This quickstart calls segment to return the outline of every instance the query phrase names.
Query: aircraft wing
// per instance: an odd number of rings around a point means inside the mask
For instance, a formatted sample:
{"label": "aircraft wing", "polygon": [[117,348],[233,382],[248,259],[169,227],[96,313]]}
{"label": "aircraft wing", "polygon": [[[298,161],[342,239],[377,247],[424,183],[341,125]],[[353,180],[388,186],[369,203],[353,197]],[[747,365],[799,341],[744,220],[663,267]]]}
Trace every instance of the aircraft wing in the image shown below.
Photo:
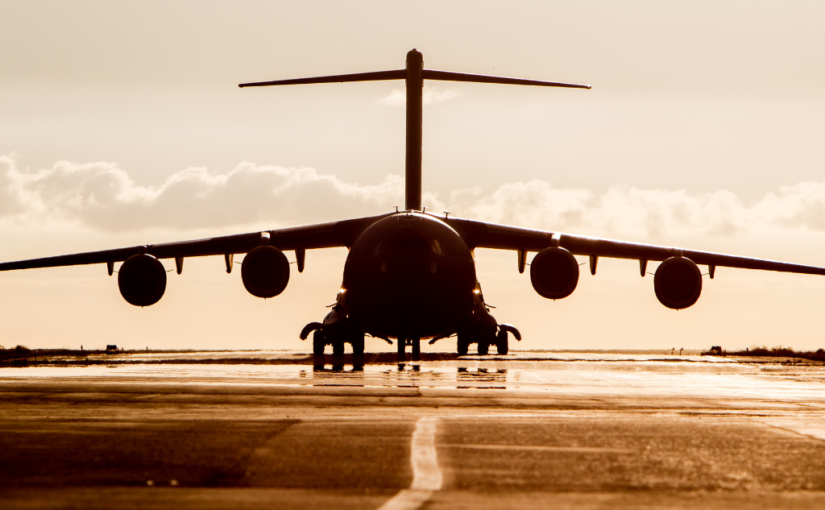
{"label": "aircraft wing", "polygon": [[[717,267],[727,267],[807,274],[825,275],[825,268],[708,252],[574,235],[558,232],[531,229],[446,217],[445,221],[459,233],[470,249],[481,248],[503,249],[525,252],[537,252],[551,246],[560,246],[575,255],[640,260],[644,264],[648,261],[661,261],[679,255],[689,258],[696,264],[712,266],[711,272]],[[133,255],[143,252],[153,255],[160,259],[246,253],[262,243],[262,234],[270,234],[269,244],[283,250],[300,250],[351,246],[366,228],[386,215],[327,223],[187,241],[133,246],[115,249],[0,263],[0,271],[37,268],[121,262]]]}
{"label": "aircraft wing", "polygon": [[760,259],[678,248],[580,236],[557,232],[536,230],[468,220],[450,218],[445,220],[463,237],[469,248],[486,248],[512,250],[526,252],[533,251],[537,252],[551,246],[557,246],[568,249],[573,255],[591,256],[591,271],[595,271],[595,258],[602,257],[624,259],[635,259],[641,261],[640,269],[643,273],[647,261],[662,261],[674,256],[683,256],[700,265],[708,265],[712,276],[716,267],[726,267],[806,274],[825,275],[825,268]]}
{"label": "aircraft wing", "polygon": [[343,221],[218,237],[186,241],[144,245],[114,249],[25,260],[12,262],[0,263],[0,271],[23,269],[121,262],[138,253],[148,253],[160,259],[167,258],[178,258],[245,253],[262,244],[262,237],[269,233],[269,244],[283,250],[300,250],[320,248],[345,247],[351,246],[363,230],[383,216],[377,216]]}

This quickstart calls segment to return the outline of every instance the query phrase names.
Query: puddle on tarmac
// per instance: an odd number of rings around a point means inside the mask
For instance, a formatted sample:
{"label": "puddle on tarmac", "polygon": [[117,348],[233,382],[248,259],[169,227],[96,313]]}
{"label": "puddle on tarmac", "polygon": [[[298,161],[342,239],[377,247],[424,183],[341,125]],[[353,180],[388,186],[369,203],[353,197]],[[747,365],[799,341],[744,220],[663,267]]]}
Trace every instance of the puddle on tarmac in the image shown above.
{"label": "puddle on tarmac", "polygon": [[[187,364],[185,359],[179,364],[136,363],[80,366],[40,366],[0,369],[0,383],[31,381],[116,383],[262,385],[336,387],[388,387],[470,391],[492,389],[519,392],[539,392],[558,395],[653,396],[720,398],[740,398],[770,400],[822,400],[825,395],[825,366],[759,365],[690,357],[690,359],[664,359],[660,356],[627,356],[566,353],[567,359],[538,360],[531,356],[529,361],[511,357],[486,359],[478,358],[386,364],[312,366],[304,364]],[[279,357],[299,355],[292,353],[279,353]],[[207,353],[213,359],[219,353]]]}

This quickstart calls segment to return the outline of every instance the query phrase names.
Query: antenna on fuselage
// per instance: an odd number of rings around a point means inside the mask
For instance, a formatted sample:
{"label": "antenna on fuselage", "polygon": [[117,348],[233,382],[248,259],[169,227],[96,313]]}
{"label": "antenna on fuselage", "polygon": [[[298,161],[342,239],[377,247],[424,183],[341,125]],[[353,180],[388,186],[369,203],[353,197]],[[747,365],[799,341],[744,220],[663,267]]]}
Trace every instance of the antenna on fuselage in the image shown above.
{"label": "antenna on fuselage", "polygon": [[239,84],[240,88],[249,87],[350,82],[367,81],[405,80],[406,90],[406,147],[405,182],[405,210],[422,211],[422,124],[423,102],[423,79],[433,80],[555,87],[589,89],[591,85],[584,85],[481,75],[423,69],[423,54],[415,49],[407,53],[406,68],[398,70],[362,73],[295,79],[248,83]]}

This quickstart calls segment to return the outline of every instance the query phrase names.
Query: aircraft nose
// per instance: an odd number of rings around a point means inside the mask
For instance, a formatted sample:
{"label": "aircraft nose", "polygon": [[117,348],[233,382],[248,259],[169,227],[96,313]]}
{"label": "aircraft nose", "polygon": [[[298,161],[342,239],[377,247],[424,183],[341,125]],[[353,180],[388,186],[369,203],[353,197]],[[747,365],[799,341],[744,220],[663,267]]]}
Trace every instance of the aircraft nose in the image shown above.
{"label": "aircraft nose", "polygon": [[438,261],[419,256],[408,256],[398,255],[394,257],[389,257],[381,260],[380,265],[380,272],[396,278],[414,280],[410,283],[415,283],[415,279],[422,277],[428,274],[436,274],[438,271]]}

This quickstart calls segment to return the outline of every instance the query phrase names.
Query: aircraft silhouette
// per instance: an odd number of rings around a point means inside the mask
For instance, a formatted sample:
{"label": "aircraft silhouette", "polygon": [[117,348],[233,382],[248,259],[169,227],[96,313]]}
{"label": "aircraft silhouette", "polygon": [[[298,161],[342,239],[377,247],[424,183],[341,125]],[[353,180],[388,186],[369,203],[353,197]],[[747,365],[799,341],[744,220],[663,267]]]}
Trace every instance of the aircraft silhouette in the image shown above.
{"label": "aircraft silhouette", "polygon": [[499,324],[489,312],[475,272],[474,251],[477,247],[516,251],[519,273],[524,273],[529,252],[536,252],[529,267],[533,288],[546,299],[560,299],[569,296],[577,286],[580,266],[574,255],[588,256],[590,272],[595,275],[599,257],[638,259],[640,274],[644,278],[648,261],[662,261],[654,274],[654,294],[665,307],[678,310],[692,306],[701,295],[703,276],[697,265],[708,265],[710,279],[714,278],[716,266],[824,275],[824,268],[653,245],[639,244],[494,224],[429,213],[422,209],[422,97],[424,80],[437,80],[590,89],[583,85],[468,74],[424,69],[422,53],[412,49],[407,55],[406,69],[242,84],[247,87],[386,80],[406,80],[406,170],[405,210],[371,217],[198,240],[138,246],[5,263],[0,264],[0,271],[20,269],[105,263],[111,277],[115,262],[123,262],[118,273],[119,290],[126,301],[136,306],[149,306],[159,301],[166,290],[167,274],[159,259],[174,258],[177,272],[181,274],[185,257],[224,255],[227,273],[232,271],[234,254],[245,254],[241,267],[243,286],[256,297],[269,298],[282,294],[289,281],[290,265],[283,251],[294,251],[299,273],[304,271],[306,250],[336,247],[349,248],[337,301],[322,322],[309,323],[300,333],[302,340],[313,334],[313,352],[320,356],[330,344],[335,355],[342,355],[347,342],[355,355],[363,355],[365,334],[391,341],[395,337],[400,359],[406,355],[406,345],[411,345],[414,358],[420,355],[420,340],[430,338],[430,343],[456,335],[458,355],[467,355],[469,345],[476,342],[478,354],[486,354],[492,344],[500,355],[509,352],[508,334],[520,340],[519,330],[508,324]]}

